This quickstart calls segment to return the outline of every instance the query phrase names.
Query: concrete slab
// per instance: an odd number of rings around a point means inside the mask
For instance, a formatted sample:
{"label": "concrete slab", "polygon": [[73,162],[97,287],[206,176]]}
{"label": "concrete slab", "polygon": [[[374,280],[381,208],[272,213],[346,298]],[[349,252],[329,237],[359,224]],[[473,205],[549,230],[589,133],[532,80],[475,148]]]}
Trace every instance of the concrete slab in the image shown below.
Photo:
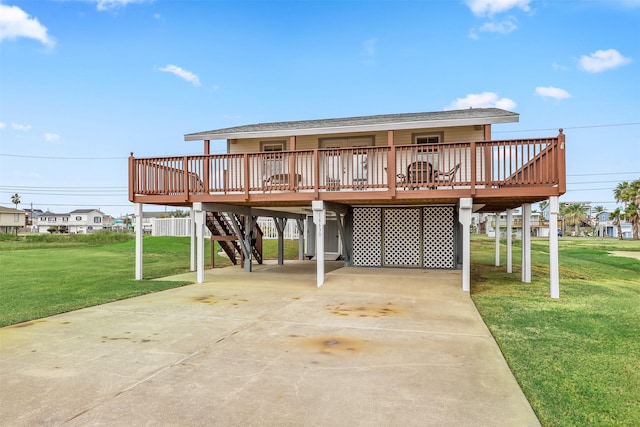
{"label": "concrete slab", "polygon": [[[438,271],[362,268],[341,268],[342,262],[327,263],[327,280],[321,289],[315,287],[315,262],[305,261],[255,266],[253,274],[234,267],[207,271],[204,284],[187,286],[0,329],[0,417],[4,425],[98,425],[121,426],[139,425],[350,426],[414,426],[437,425],[474,426],[535,426],[540,425],[468,295],[460,290],[461,276],[459,271]],[[195,272],[179,278],[195,280]]]}

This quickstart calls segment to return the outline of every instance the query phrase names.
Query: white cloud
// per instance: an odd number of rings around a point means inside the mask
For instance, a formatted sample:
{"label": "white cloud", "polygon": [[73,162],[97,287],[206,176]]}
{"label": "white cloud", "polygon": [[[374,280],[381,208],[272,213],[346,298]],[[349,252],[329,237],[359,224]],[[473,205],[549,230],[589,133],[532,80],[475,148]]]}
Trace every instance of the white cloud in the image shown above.
{"label": "white cloud", "polygon": [[199,77],[195,74],[178,66],[169,64],[167,66],[159,68],[159,71],[171,73],[191,83],[195,86],[200,86],[201,84]]}
{"label": "white cloud", "polygon": [[499,13],[505,12],[514,8],[518,8],[526,12],[530,11],[529,5],[532,0],[466,0],[466,3],[474,15],[479,16],[492,16]]}
{"label": "white cloud", "polygon": [[517,19],[514,17],[510,17],[502,21],[486,22],[478,29],[483,32],[492,32],[496,33],[507,34],[512,32],[517,29]]}
{"label": "white cloud", "polygon": [[45,140],[51,142],[57,141],[60,139],[60,135],[53,133],[45,133],[44,136]]}
{"label": "white cloud", "polygon": [[558,99],[558,100],[571,98],[571,96],[565,89],[558,88],[551,86],[546,87],[536,87],[535,91],[538,96],[548,97]]}
{"label": "white cloud", "polygon": [[145,3],[151,0],[91,0],[97,4],[97,10],[104,11],[116,9],[127,5],[133,3]]}
{"label": "white cloud", "polygon": [[2,122],[0,122],[0,130],[3,129],[7,128],[6,127],[6,123]]}
{"label": "white cloud", "polygon": [[579,62],[579,68],[587,72],[594,73],[598,73],[610,69],[619,67],[631,62],[631,59],[623,56],[615,49],[609,49],[607,50],[599,50],[589,55],[582,55]]}
{"label": "white cloud", "polygon": [[378,39],[376,38],[371,38],[366,40],[362,43],[364,50],[365,54],[369,56],[375,55]]}
{"label": "white cloud", "polygon": [[47,34],[48,29],[38,22],[37,18],[32,18],[25,12],[17,6],[8,6],[0,3],[0,42],[6,39],[12,40],[21,37],[31,38],[39,41],[46,46],[53,46],[56,42]]}
{"label": "white cloud", "polygon": [[27,131],[31,130],[31,125],[17,124],[19,123],[12,122],[12,128],[15,130],[23,131]]}
{"label": "white cloud", "polygon": [[563,65],[561,65],[555,62],[553,62],[552,65],[552,69],[554,70],[558,70],[562,71],[567,70],[567,67]]}
{"label": "white cloud", "polygon": [[458,98],[449,105],[445,110],[450,110],[472,108],[499,108],[507,110],[514,110],[517,104],[512,100],[508,98],[500,98],[498,94],[491,92],[482,92],[484,93],[470,94],[463,98]]}

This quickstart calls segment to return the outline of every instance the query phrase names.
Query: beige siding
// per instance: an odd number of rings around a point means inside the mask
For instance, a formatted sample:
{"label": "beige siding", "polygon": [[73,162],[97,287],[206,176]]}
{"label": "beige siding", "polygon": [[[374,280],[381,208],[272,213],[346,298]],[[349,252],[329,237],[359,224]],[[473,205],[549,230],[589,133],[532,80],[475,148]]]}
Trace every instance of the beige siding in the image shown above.
{"label": "beige siding", "polygon": [[[444,142],[479,141],[484,139],[484,131],[483,127],[467,126],[463,127],[400,130],[394,132],[394,145],[405,145],[413,143],[413,135],[418,134],[433,134],[444,135]],[[297,150],[311,150],[319,148],[319,140],[327,138],[348,138],[367,137],[374,136],[374,146],[387,146],[387,131],[379,131],[377,132],[351,133],[320,135],[307,135],[296,137],[296,146]],[[281,138],[252,138],[233,140],[229,145],[229,153],[261,152],[261,143],[283,141],[285,142],[285,151],[290,149],[289,137]]]}

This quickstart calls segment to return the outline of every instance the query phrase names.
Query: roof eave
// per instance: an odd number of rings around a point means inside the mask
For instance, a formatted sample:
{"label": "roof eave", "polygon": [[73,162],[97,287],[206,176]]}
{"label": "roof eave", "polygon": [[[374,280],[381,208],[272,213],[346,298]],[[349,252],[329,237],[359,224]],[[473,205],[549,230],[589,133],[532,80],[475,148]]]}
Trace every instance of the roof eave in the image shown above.
{"label": "roof eave", "polygon": [[519,114],[514,114],[507,116],[502,116],[477,118],[467,118],[421,121],[396,122],[390,123],[329,127],[298,129],[286,129],[243,132],[217,133],[209,133],[205,132],[189,134],[184,135],[184,141],[221,140],[232,139],[255,138],[286,137],[295,136],[349,133],[396,130],[417,129],[481,125],[519,122]]}

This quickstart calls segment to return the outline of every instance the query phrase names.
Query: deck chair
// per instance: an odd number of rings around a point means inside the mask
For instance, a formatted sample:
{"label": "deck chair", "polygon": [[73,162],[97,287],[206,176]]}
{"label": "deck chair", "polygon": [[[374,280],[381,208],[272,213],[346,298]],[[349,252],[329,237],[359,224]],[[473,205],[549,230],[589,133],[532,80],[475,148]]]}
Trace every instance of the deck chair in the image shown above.
{"label": "deck chair", "polygon": [[428,161],[419,161],[411,163],[407,167],[407,174],[398,174],[397,176],[405,186],[411,189],[416,189],[425,186],[433,181],[433,167]]}
{"label": "deck chair", "polygon": [[453,189],[453,185],[455,177],[461,166],[460,162],[451,169],[447,172],[436,172],[436,174],[435,178],[438,183],[446,183],[451,184],[451,185]]}

